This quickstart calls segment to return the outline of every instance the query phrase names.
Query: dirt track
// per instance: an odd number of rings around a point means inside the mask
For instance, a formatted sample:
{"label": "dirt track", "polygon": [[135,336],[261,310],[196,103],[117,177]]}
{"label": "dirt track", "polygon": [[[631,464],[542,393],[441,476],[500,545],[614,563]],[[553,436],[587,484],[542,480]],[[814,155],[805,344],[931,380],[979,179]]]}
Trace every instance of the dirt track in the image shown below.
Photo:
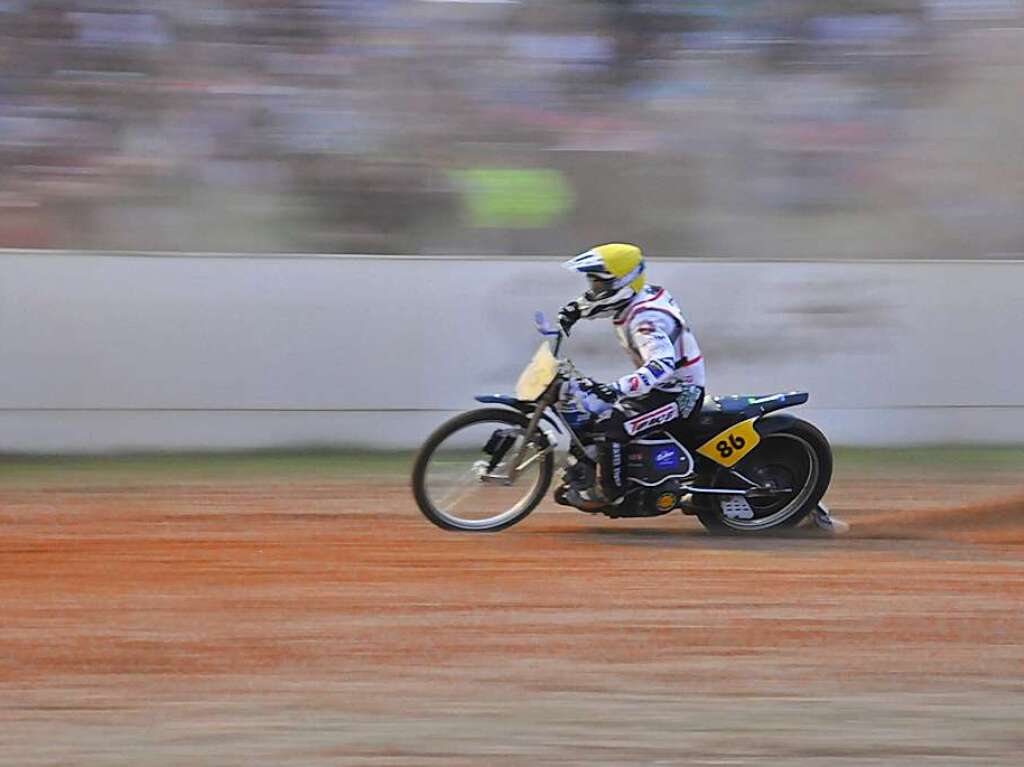
{"label": "dirt track", "polygon": [[0,765],[635,765],[1020,765],[1024,739],[1024,501],[992,501],[1020,490],[1012,485],[961,486],[956,501],[934,502],[934,485],[877,481],[866,490],[840,480],[831,496],[834,509],[855,526],[847,539],[726,540],[709,538],[694,521],[676,516],[625,523],[544,507],[521,526],[490,537],[443,533],[418,517],[402,484],[376,486],[356,481],[72,488],[57,491],[3,490],[0,507]]}

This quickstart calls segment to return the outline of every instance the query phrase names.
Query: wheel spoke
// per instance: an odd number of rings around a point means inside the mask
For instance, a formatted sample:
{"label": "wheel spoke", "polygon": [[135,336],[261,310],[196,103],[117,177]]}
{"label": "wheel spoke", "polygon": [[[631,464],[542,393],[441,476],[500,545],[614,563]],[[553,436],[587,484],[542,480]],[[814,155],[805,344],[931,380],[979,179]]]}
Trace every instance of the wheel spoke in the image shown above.
{"label": "wheel spoke", "polygon": [[[429,514],[438,517],[443,525],[468,530],[485,530],[505,525],[518,516],[527,514],[538,498],[538,488],[547,482],[550,475],[550,448],[531,444],[523,450],[523,428],[500,419],[486,420],[468,422],[450,433],[436,445],[427,459],[422,478]],[[517,459],[520,463],[512,470]]]}
{"label": "wheel spoke", "polygon": [[473,484],[480,482],[475,467],[463,472],[459,479],[449,491],[440,499],[439,503],[444,507],[453,509],[458,506],[459,502],[464,499],[473,488]]}
{"label": "wheel spoke", "polygon": [[551,452],[550,448],[548,449],[538,450],[529,458],[516,467],[516,472],[521,472],[535,462],[547,455]]}

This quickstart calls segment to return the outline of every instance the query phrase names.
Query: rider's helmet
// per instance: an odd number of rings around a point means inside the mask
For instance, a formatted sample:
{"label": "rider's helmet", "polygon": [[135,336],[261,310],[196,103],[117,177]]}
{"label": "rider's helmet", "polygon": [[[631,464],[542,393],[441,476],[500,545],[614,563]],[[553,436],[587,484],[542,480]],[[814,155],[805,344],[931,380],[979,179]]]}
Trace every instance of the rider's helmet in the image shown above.
{"label": "rider's helmet", "polygon": [[644,275],[645,265],[640,248],[632,244],[612,243],[597,246],[563,263],[565,269],[585,274],[589,283],[589,289],[583,294],[584,302],[580,304],[581,316],[587,318],[613,315],[625,308],[647,282]]}

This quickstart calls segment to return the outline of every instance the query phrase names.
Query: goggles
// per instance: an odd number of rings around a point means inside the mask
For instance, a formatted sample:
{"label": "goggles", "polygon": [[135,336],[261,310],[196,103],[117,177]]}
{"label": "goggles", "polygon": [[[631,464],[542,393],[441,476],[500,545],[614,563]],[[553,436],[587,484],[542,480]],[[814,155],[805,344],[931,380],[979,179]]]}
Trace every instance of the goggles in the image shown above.
{"label": "goggles", "polygon": [[589,288],[584,295],[589,300],[598,300],[613,294],[618,290],[618,278],[614,277],[603,277],[593,274],[587,274]]}

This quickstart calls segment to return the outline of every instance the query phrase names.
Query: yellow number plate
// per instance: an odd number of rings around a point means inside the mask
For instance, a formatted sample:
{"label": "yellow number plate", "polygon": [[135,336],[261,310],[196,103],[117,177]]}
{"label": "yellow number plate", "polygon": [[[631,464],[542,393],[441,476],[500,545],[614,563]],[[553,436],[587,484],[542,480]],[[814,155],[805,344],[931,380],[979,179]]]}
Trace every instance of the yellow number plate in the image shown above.
{"label": "yellow number plate", "polygon": [[558,370],[558,363],[546,340],[540,345],[530,362],[520,376],[515,389],[515,395],[517,399],[530,401],[536,400],[556,377]]}
{"label": "yellow number plate", "polygon": [[753,425],[757,418],[752,418],[734,425],[716,435],[699,447],[697,452],[726,467],[731,467],[751,451],[761,440]]}

